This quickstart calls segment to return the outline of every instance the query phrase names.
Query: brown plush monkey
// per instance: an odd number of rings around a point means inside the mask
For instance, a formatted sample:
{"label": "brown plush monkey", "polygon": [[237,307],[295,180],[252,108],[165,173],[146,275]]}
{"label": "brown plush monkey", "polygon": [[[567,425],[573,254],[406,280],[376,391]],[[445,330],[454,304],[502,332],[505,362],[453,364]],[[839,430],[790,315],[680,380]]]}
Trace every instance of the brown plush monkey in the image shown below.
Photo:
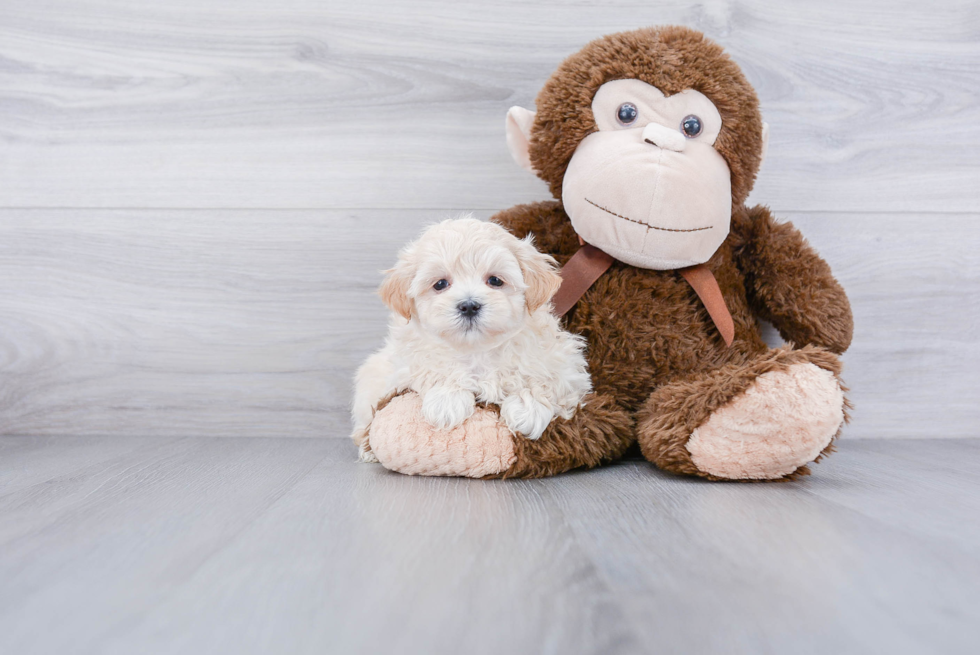
{"label": "brown plush monkey", "polygon": [[[570,420],[556,419],[537,442],[510,435],[493,421],[494,407],[484,409],[452,435],[440,435],[414,419],[417,407],[408,393],[380,406],[370,430],[370,446],[384,465],[403,472],[501,477],[539,477],[616,460],[636,441],[646,458],[664,470],[714,479],[782,479],[808,473],[807,465],[829,450],[847,416],[838,356],[850,345],[853,324],[848,299],[828,267],[790,223],[776,223],[766,207],[744,205],[764,155],[767,136],[756,95],[736,64],[714,43],[687,27],[663,27],[616,34],[594,41],[560,65],[537,97],[537,114],[513,107],[507,118],[507,142],[516,160],[545,180],[558,200],[514,207],[492,218],[520,236],[533,233],[538,248],[557,257],[566,279],[556,304],[567,303],[566,328],[586,336],[594,393]],[[755,317],[771,321],[790,346],[770,350],[763,341]]]}

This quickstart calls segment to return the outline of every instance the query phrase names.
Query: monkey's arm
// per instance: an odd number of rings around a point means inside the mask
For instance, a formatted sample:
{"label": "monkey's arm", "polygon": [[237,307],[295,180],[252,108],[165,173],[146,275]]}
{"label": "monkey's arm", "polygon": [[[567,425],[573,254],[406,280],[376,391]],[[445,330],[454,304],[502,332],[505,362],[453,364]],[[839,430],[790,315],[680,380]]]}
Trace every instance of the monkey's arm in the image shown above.
{"label": "monkey's arm", "polygon": [[518,435],[513,438],[515,460],[507,470],[486,477],[514,478],[540,478],[554,475],[578,468],[592,468],[619,459],[634,441],[632,417],[627,412],[616,404],[610,396],[590,394],[570,419],[555,417],[539,439],[533,440]]}
{"label": "monkey's arm", "polygon": [[502,211],[490,219],[506,228],[518,237],[523,238],[529,234],[533,235],[537,249],[555,256],[562,265],[580,246],[578,239],[569,219],[557,201],[548,201],[530,204],[518,205]]}
{"label": "monkey's arm", "polygon": [[807,344],[819,345],[839,354],[845,351],[851,343],[853,328],[851,307],[843,289],[833,276],[829,266],[805,240],[801,233],[790,223],[777,223],[766,207],[757,206],[734,214],[732,224],[735,258],[746,279],[746,289],[751,307],[762,318],[771,322],[783,338],[800,346]]}

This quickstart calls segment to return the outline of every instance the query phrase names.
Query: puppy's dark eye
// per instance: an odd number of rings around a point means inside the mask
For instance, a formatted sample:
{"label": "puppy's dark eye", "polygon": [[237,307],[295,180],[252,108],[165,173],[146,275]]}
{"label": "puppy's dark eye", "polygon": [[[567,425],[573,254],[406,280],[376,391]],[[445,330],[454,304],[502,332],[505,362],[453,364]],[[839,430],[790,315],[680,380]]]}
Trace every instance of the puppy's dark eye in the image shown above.
{"label": "puppy's dark eye", "polygon": [[504,282],[499,278],[495,276],[490,276],[487,280],[487,284],[492,287],[499,287],[503,286]]}
{"label": "puppy's dark eye", "polygon": [[449,287],[450,283],[445,279],[439,279],[433,286],[434,291],[441,291]]}
{"label": "puppy's dark eye", "polygon": [[703,130],[703,125],[701,119],[695,115],[689,115],[682,120],[681,129],[687,138],[694,138],[701,134]]}
{"label": "puppy's dark eye", "polygon": [[617,109],[617,118],[620,123],[624,125],[629,125],[636,121],[638,114],[636,106],[631,103],[624,103]]}

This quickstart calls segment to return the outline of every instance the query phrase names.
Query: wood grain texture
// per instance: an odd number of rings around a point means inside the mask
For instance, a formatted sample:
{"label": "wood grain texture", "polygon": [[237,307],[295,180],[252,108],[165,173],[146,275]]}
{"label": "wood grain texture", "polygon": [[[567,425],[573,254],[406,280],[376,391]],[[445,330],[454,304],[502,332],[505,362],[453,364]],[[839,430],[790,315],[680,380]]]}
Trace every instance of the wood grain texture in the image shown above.
{"label": "wood grain texture", "polygon": [[[818,465],[814,478],[798,485],[704,485],[695,481],[655,477],[641,464],[600,473],[587,481],[584,476],[557,477],[554,494],[581,545],[597,564],[600,576],[625,599],[624,609],[643,641],[667,652],[750,653],[907,652],[967,652],[978,631],[967,617],[980,617],[980,591],[967,582],[980,573],[977,531],[970,529],[959,539],[943,539],[919,525],[937,523],[929,515],[936,511],[947,524],[975,515],[977,503],[967,500],[951,508],[946,504],[951,494],[971,496],[976,481],[949,477],[944,468],[956,455],[943,451],[946,441],[861,443],[864,457],[852,457],[849,443],[843,445],[837,462]],[[852,495],[853,487],[867,489],[873,485],[864,475],[873,467],[874,490]],[[879,517],[902,512],[908,517],[902,524]],[[905,460],[887,460],[891,450],[906,454]],[[922,564],[942,552],[935,568]]]}
{"label": "wood grain texture", "polygon": [[[386,310],[373,291],[401,245],[415,236],[423,224],[455,214],[441,211],[326,211],[0,210],[0,434],[89,435],[224,436],[346,436],[353,370],[384,339]],[[851,298],[856,318],[855,342],[845,359],[845,378],[857,408],[845,437],[941,437],[974,435],[980,412],[975,396],[980,384],[980,347],[975,332],[980,320],[980,267],[974,246],[980,237],[980,215],[881,215],[791,214],[791,218],[830,263]]]}
{"label": "wood grain texture", "polygon": [[131,434],[137,430],[146,435],[345,436],[348,430],[347,408],[353,371],[369,351],[379,346],[386,328],[386,311],[375,293],[382,269],[391,265],[398,249],[426,223],[447,216],[447,212],[191,211],[138,211],[0,210],[0,390],[0,434]]}
{"label": "wood grain texture", "polygon": [[513,165],[504,147],[503,117],[511,104],[530,106],[542,83],[561,60],[600,34],[654,24],[684,24],[704,31],[728,47],[759,92],[772,135],[770,154],[753,198],[781,211],[976,212],[980,198],[977,152],[980,145],[980,10],[973,0],[874,2],[779,2],[772,0],[701,2],[632,1],[556,3],[369,0],[355,3],[308,0],[221,2],[193,0],[139,6],[110,0],[7,0],[0,13],[0,207],[352,208],[455,207],[494,209],[547,196],[543,185]]}
{"label": "wood grain texture", "polygon": [[[230,440],[225,444],[208,439],[190,440],[133,439],[141,448],[79,469],[70,451],[79,447],[72,437],[62,459],[64,473],[0,497],[0,575],[4,582],[0,613],[19,628],[4,630],[2,652],[29,653],[78,650],[78,636],[104,636],[146,611],[201,566],[216,551],[227,546],[241,530],[278,499],[327,454],[324,440]],[[89,443],[96,452],[105,448],[105,442]],[[49,453],[53,446],[46,441],[41,447]],[[109,588],[121,593],[104,594]],[[58,631],[43,626],[58,625]]]}
{"label": "wood grain texture", "polygon": [[[668,476],[636,461],[542,481],[483,481],[406,477],[358,462],[351,443],[314,439],[154,439],[132,436],[121,440],[0,437],[0,448],[35,454],[14,465],[0,458],[0,480],[16,465],[35,482],[14,490],[0,490],[0,651],[7,653],[369,653],[639,653],[644,652],[971,653],[980,634],[980,534],[975,525],[980,478],[963,466],[964,455],[980,453],[980,440],[851,441],[802,481],[782,485],[722,484]],[[126,453],[116,450],[119,443],[139,445]]]}
{"label": "wood grain texture", "polygon": [[599,34],[651,24],[681,23],[703,30],[728,48],[756,87],[772,132],[771,150],[752,198],[799,222],[842,279],[855,305],[857,332],[844,372],[857,408],[847,435],[868,437],[971,436],[980,417],[974,389],[980,388],[978,225],[980,202],[980,8],[971,0],[925,3],[727,1],[709,2],[457,2],[373,0],[358,3],[246,0],[232,4],[198,0],[139,6],[108,0],[11,0],[0,4],[0,434],[206,436],[344,436],[352,371],[383,336],[385,313],[372,291],[397,250],[422,224],[451,214],[448,208],[477,209],[482,218],[517,202],[546,199],[545,186],[512,163],[504,147],[503,115],[511,104],[528,105],[559,61]]}

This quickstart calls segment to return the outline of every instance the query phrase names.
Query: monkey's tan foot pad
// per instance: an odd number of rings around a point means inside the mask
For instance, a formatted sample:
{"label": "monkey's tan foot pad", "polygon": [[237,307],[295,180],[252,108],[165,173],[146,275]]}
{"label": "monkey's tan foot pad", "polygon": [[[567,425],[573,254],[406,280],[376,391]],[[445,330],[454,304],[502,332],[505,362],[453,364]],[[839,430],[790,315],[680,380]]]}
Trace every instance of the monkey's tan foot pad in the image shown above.
{"label": "monkey's tan foot pad", "polygon": [[455,428],[448,430],[433,428],[421,415],[421,397],[410,392],[394,398],[376,414],[370,426],[369,441],[371,450],[384,467],[407,475],[454,476],[480,478],[501,473],[509,468],[516,459],[512,432],[498,418],[498,414],[494,411],[478,407],[472,416]]}
{"label": "monkey's tan foot pad", "polygon": [[781,371],[773,371],[760,375],[751,386],[725,406],[715,411],[706,422],[694,430],[687,444],[693,463],[701,470],[719,478],[736,479],[777,479],[788,475],[817,458],[837,434],[844,420],[844,394],[834,374],[811,363],[799,363]]}

